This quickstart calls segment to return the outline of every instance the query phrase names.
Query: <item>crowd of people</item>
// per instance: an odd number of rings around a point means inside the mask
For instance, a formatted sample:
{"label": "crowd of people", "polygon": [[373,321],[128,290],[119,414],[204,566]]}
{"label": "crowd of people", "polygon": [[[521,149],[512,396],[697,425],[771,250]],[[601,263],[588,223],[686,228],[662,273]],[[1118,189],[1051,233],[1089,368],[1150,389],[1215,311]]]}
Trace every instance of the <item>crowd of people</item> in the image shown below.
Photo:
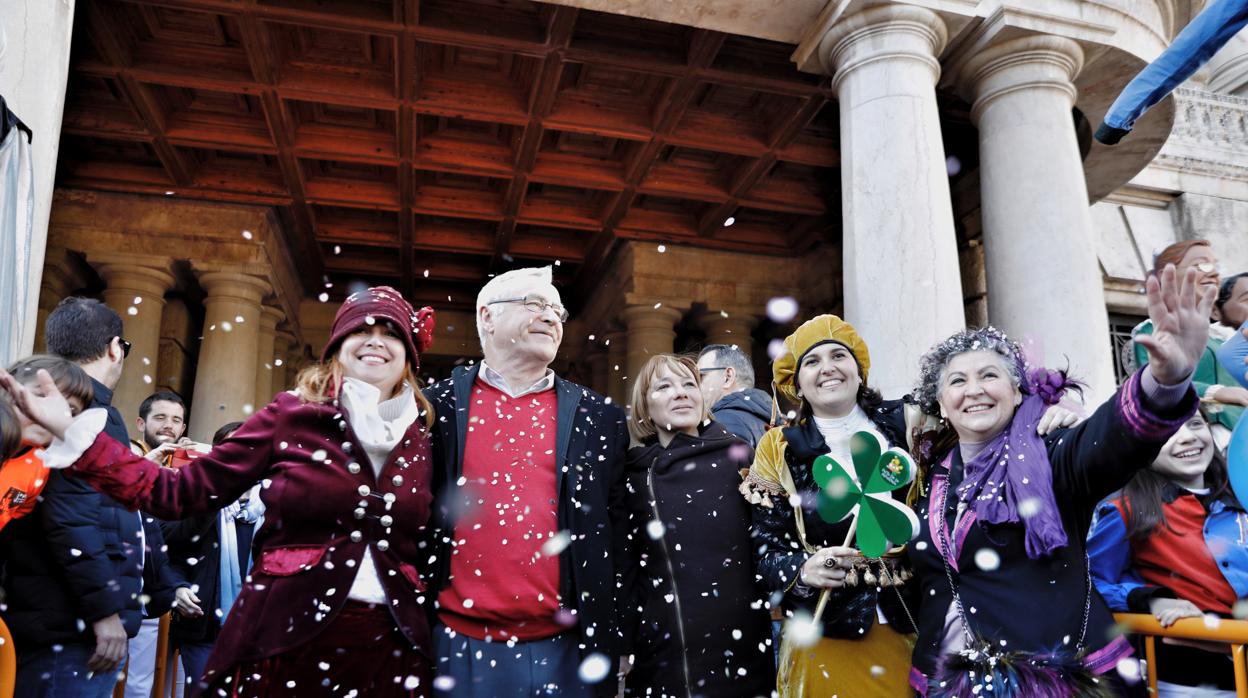
{"label": "crowd of people", "polygon": [[[436,317],[385,286],[356,292],[340,306],[319,362],[244,422],[222,425],[209,445],[185,438],[188,406],[176,392],[156,391],[140,405],[133,443],[111,399],[130,351],[119,315],[95,299],[68,297],[46,319],[47,351],[0,370],[0,590],[0,615],[15,639],[18,696],[106,696],[124,676],[127,695],[151,695],[158,619],[167,612],[191,696],[426,696],[1143,696],[1132,643],[1114,627],[1112,612],[1151,612],[1165,626],[1187,616],[1243,617],[1248,593],[1248,517],[1230,485],[1225,447],[1247,400],[1248,274],[1221,279],[1209,243],[1189,240],[1163,251],[1147,284],[1149,319],[1135,333],[1136,368],[1115,395],[1081,419],[1069,399],[1078,377],[1032,364],[1012,339],[994,328],[971,328],[940,339],[917,362],[920,378],[911,395],[888,400],[872,387],[870,340],[834,314],[812,317],[795,328],[772,361],[772,395],[757,387],[748,347],[714,344],[695,355],[658,354],[629,379],[632,398],[622,407],[552,371],[568,315],[548,268],[513,270],[489,279],[475,301],[482,356],[432,386],[419,383],[420,358],[432,342]],[[866,441],[910,455],[911,474],[894,457],[887,497],[912,520],[916,535],[873,557],[856,545],[861,516],[829,516],[830,489],[818,471],[829,459],[850,469]],[[1230,656],[1219,648],[1183,646],[1162,657],[1163,689],[1176,696],[1233,686]]]}

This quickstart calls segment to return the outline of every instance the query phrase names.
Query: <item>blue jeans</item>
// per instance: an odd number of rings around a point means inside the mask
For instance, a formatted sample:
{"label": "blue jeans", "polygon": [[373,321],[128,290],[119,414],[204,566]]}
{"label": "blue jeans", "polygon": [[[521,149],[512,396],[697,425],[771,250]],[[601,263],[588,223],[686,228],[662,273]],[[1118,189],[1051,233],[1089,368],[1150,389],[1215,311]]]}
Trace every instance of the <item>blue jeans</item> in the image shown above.
{"label": "blue jeans", "polygon": [[213,649],[213,643],[181,644],[179,651],[185,676],[184,683],[188,688],[201,678],[209,657]]}
{"label": "blue jeans", "polygon": [[[445,625],[437,624],[432,632],[437,665],[434,695],[439,698],[537,698],[541,697],[586,698],[593,695],[593,688],[582,682],[579,676],[581,659],[575,631],[546,639],[519,643],[511,647],[505,642],[487,642],[451,632]],[[613,682],[617,680],[614,666],[609,666],[605,681]]]}
{"label": "blue jeans", "polygon": [[57,652],[50,648],[27,650],[18,649],[15,698],[108,698],[112,693],[118,677],[119,670],[101,673],[92,673],[86,667],[87,661],[94,654],[95,646],[82,644],[65,644]]}

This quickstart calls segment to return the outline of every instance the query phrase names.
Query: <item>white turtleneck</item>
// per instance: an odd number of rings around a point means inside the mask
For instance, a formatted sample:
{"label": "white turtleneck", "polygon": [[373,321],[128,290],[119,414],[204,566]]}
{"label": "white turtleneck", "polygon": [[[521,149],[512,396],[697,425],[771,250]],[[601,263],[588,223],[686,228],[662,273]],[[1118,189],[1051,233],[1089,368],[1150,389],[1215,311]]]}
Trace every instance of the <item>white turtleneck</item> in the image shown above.
{"label": "white turtleneck", "polygon": [[[385,401],[380,401],[380,390],[372,385],[354,378],[346,378],[343,383],[340,400],[348,415],[352,428],[367,456],[376,477],[380,477],[381,471],[393,450],[419,415],[419,408],[411,386],[405,384],[398,395]],[[348,599],[369,603],[386,604],[387,598],[371,553],[371,547],[366,547],[356,576],[348,593]]]}
{"label": "white turtleneck", "polygon": [[829,454],[846,467],[852,469],[852,454],[850,446],[850,440],[853,434],[859,431],[868,431],[879,435],[884,442],[889,443],[871,421],[863,409],[855,404],[850,413],[842,417],[824,418],[817,416],[813,417],[816,426],[823,437],[829,449]]}

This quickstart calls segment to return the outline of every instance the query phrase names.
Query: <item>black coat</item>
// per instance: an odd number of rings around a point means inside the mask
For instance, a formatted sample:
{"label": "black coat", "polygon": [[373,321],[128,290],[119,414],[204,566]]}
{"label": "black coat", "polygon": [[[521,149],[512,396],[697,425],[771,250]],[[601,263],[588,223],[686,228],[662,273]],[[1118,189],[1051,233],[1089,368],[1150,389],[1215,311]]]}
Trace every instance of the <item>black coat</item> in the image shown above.
{"label": "black coat", "polygon": [[[820,593],[799,596],[794,584],[807,557],[799,541],[793,508],[785,496],[772,497],[773,507],[753,506],[752,511],[756,535],[762,542],[757,566],[764,583],[772,591],[784,591],[783,608],[787,611],[802,609],[813,616]],[[831,590],[821,619],[825,638],[856,639],[862,637],[876,621],[877,604],[893,628],[903,633],[912,633],[915,629],[906,612],[906,607],[914,608],[914,583],[910,581],[901,587],[884,588],[863,584]],[[799,424],[783,429],[786,462],[804,506],[803,517],[807,541],[815,547],[838,546],[842,544],[851,524],[849,519],[833,524],[826,523],[816,510],[814,493],[820,490],[812,474],[813,461],[830,450],[813,419],[806,419]],[[887,401],[867,412],[868,418],[891,445],[904,449],[906,444],[904,408],[902,401]],[[896,499],[905,500],[905,488],[893,493]]]}
{"label": "black coat", "polygon": [[[623,412],[589,389],[556,377],[557,405],[556,453],[558,467],[557,488],[557,519],[559,530],[571,533],[571,542],[560,554],[560,603],[577,614],[582,656],[597,652],[607,655],[613,667],[618,656],[620,638],[615,589],[628,586],[624,576],[630,570],[617,568],[613,560],[631,559],[631,543],[615,523],[627,517],[624,480],[627,439]],[[451,377],[423,391],[434,406],[436,418],[433,430],[433,488],[435,499],[424,545],[431,549],[427,580],[431,599],[435,599],[448,582],[455,519],[450,506],[462,471],[463,452],[467,434],[470,393],[481,364],[469,368],[457,367]],[[609,679],[596,686],[606,696],[614,693]]]}
{"label": "black coat", "polygon": [[630,590],[625,622],[636,627],[634,646],[635,664],[626,679],[626,693],[631,696],[770,696],[775,687],[775,668],[766,591],[757,582],[753,567],[749,504],[740,496],[741,469],[749,466],[750,450],[744,442],[713,421],[703,428],[698,438],[679,433],[665,448],[656,440],[628,451],[628,481],[631,536],[638,542],[638,558],[627,561],[642,571],[636,588]]}
{"label": "black coat", "polygon": [[[1138,390],[1138,373],[1114,396],[1098,408],[1089,419],[1072,428],[1051,433],[1045,440],[1052,468],[1054,495],[1069,543],[1049,556],[1034,560],[1026,555],[1023,525],[968,523],[965,534],[954,532],[962,540],[957,558],[959,591],[968,614],[974,632],[1002,643],[1007,650],[1047,653],[1064,647],[1073,650],[1079,639],[1088,582],[1084,545],[1096,503],[1124,485],[1140,469],[1148,466],[1169,437],[1193,414],[1199,401],[1192,389],[1176,407],[1160,412],[1148,404]],[[920,631],[913,658],[913,667],[930,677],[936,669],[952,594],[931,530],[939,514],[939,503],[933,511],[930,498],[939,502],[943,483],[932,483],[949,475],[949,486],[956,489],[963,477],[963,461],[955,446],[950,473],[938,464],[927,473],[928,493],[915,507],[920,520],[920,534],[908,551],[920,590],[918,616]],[[1091,590],[1086,641],[1089,667],[1098,672],[1113,669],[1115,654],[1110,642],[1113,617],[1098,592]],[[977,552],[993,551],[999,566],[982,569],[976,561]],[[949,491],[945,526],[952,526],[956,514],[957,496]]]}
{"label": "black coat", "polygon": [[[91,624],[114,613],[119,614],[129,637],[137,634],[142,618],[139,596],[143,569],[140,545],[141,517],[80,479],[66,476],[65,471],[53,471],[37,505],[29,515],[11,522],[0,534],[0,559],[5,563],[1,583],[4,593],[3,619],[12,632],[18,652],[67,643],[96,644]],[[91,406],[109,410],[105,433],[124,444],[129,442],[120,414],[110,405],[113,392],[94,379],[95,398]]]}
{"label": "black coat", "polygon": [[200,600],[200,605],[204,612],[202,616],[189,618],[175,612],[171,620],[170,637],[176,645],[213,642],[220,631],[221,619],[215,612],[219,607],[219,585],[220,555],[218,514],[213,512],[192,516],[178,521],[161,521],[160,526],[167,545],[170,564],[176,587],[190,587]]}

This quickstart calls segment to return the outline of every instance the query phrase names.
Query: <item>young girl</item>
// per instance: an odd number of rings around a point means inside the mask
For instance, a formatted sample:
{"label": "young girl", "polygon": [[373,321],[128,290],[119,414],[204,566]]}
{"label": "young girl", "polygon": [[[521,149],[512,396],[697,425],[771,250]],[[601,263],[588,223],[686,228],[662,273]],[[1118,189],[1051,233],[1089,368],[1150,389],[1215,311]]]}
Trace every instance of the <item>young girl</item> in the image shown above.
{"label": "young girl", "polygon": [[[1166,442],[1149,469],[1139,471],[1120,493],[1101,503],[1088,542],[1094,583],[1115,612],[1153,613],[1164,628],[1182,618],[1206,615],[1230,617],[1236,604],[1248,595],[1248,516],[1229,488],[1225,461],[1215,448],[1208,420],[1198,412]],[[1234,678],[1230,654],[1158,642],[1159,695],[1164,696],[1234,696]]]}
{"label": "young girl", "polygon": [[[20,443],[9,451],[11,457],[0,460],[0,530],[10,522],[24,516],[34,509],[38,498],[49,480],[49,472],[38,455],[38,449],[48,446],[53,436],[45,429],[19,413],[14,413],[16,425],[20,431]],[[74,363],[59,357],[47,355],[37,355],[20,360],[9,367],[8,372],[24,385],[32,385],[39,370],[46,370],[69,404],[73,414],[79,413],[92,402],[93,389],[90,379],[84,371]],[[6,399],[4,407],[11,409]]]}

